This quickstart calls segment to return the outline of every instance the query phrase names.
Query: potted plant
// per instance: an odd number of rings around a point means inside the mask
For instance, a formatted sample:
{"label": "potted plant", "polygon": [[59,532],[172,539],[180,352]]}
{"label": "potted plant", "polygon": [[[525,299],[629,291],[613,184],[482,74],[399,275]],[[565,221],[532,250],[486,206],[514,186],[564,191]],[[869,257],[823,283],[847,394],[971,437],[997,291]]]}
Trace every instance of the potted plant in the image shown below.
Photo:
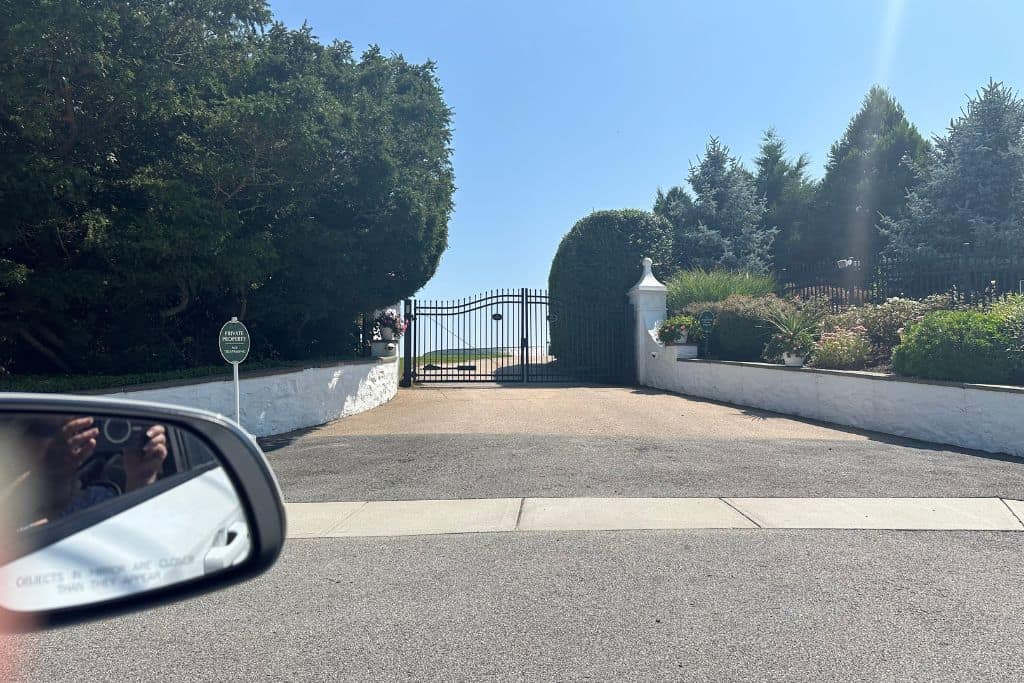
{"label": "potted plant", "polygon": [[791,309],[775,308],[766,315],[765,319],[775,330],[765,349],[764,358],[771,360],[781,358],[785,365],[791,367],[802,367],[816,340],[821,320],[821,313],[812,307],[797,308]]}
{"label": "potted plant", "polygon": [[687,315],[678,315],[664,321],[659,325],[657,333],[659,341],[669,347],[676,347],[676,359],[687,359],[696,358],[698,354],[698,345],[700,338],[700,328],[695,317]]}
{"label": "potted plant", "polygon": [[374,356],[387,356],[394,355],[397,346],[394,341],[406,330],[406,323],[395,309],[387,309],[377,313],[373,321],[373,338],[371,342],[372,352]]}

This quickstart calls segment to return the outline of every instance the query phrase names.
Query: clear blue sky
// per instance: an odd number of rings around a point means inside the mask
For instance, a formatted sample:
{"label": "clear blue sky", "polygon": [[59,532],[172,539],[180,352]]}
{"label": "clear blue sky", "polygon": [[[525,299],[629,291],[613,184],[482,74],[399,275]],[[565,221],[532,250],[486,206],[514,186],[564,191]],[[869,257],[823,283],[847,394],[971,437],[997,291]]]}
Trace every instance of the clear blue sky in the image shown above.
{"label": "clear blue sky", "polygon": [[450,223],[449,247],[434,278],[419,292],[422,298],[456,298],[499,287],[545,287],[550,263],[559,241],[576,220],[596,209],[650,208],[657,188],[680,184],[710,135],[716,135],[749,165],[765,128],[774,125],[794,153],[808,152],[815,175],[820,175],[829,146],[840,135],[873,82],[889,88],[924,135],[941,132],[964,103],[990,76],[1024,89],[1024,1],[782,1],[534,1],[497,2],[462,0],[347,2],[340,0],[272,1],[275,17],[294,28],[307,21],[321,40],[348,39],[359,51],[371,43],[415,61],[434,60],[454,117],[455,212]]}

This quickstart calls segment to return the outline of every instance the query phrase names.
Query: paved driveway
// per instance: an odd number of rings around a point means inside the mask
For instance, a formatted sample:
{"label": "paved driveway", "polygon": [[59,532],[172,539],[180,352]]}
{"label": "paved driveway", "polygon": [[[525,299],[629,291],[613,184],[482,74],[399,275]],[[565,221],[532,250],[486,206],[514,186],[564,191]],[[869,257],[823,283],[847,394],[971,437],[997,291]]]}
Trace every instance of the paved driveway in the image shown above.
{"label": "paved driveway", "polygon": [[463,498],[606,496],[651,497],[719,496],[726,497],[960,497],[991,496],[1024,499],[1024,469],[1020,459],[974,452],[806,422],[766,412],[723,405],[650,390],[623,388],[491,388],[409,389],[381,408],[305,432],[267,439],[263,442],[289,502]]}
{"label": "paved driveway", "polygon": [[[259,579],[191,602],[51,633],[8,639],[21,653],[24,680],[527,680],[753,680],[1015,680],[1024,668],[1024,588],[1019,578],[1024,534],[983,531],[704,530],[677,531],[524,532],[424,536],[291,539],[278,565]],[[288,501],[432,499],[515,496],[1024,496],[1024,464],[1016,460],[848,431],[656,392],[583,388],[437,389],[404,391],[388,406],[323,427],[266,441]]]}

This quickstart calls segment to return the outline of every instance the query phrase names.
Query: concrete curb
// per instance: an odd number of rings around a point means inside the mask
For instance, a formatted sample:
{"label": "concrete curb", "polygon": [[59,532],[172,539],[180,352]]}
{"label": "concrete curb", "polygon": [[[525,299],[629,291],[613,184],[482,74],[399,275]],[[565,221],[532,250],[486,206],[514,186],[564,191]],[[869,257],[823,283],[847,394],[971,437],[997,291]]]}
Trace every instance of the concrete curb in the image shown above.
{"label": "concrete curb", "polygon": [[426,535],[492,532],[636,530],[675,529],[827,529],[1024,531],[1024,502],[994,498],[497,498],[485,499],[301,503],[287,503],[289,538],[313,538]]}

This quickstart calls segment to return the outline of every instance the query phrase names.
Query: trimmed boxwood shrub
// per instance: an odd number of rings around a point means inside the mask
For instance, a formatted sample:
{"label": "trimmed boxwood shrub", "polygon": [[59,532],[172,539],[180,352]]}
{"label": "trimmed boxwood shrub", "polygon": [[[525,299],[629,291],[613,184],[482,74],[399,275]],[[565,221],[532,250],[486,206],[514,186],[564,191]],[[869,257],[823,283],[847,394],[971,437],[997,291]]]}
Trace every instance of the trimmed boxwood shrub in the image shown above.
{"label": "trimmed boxwood shrub", "polygon": [[999,319],[1001,327],[1008,336],[1009,340],[1009,351],[1013,365],[1013,374],[1011,378],[1014,383],[1024,384],[1024,295],[1016,294],[1011,294],[992,304],[990,312],[994,316]]}
{"label": "trimmed boxwood shrub", "polygon": [[[634,367],[633,330],[626,321],[627,291],[640,279],[642,258],[649,257],[654,261],[654,273],[661,279],[669,274],[665,269],[671,263],[672,227],[666,220],[646,211],[627,209],[595,212],[578,221],[563,238],[553,260],[549,277],[549,293],[552,311],[562,311],[550,321],[551,352],[559,361],[569,366],[591,367],[609,362],[608,343],[613,343],[615,360],[631,376]],[[580,343],[589,335],[617,335],[613,340],[603,339],[593,343]]]}
{"label": "trimmed boxwood shrub", "polygon": [[716,315],[716,324],[709,337],[711,356],[722,360],[759,361],[765,348],[772,335],[774,328],[764,320],[773,310],[789,310],[793,305],[774,296],[768,296],[755,298],[736,295],[719,302],[699,302],[688,305],[682,311],[687,314],[697,316],[704,310],[712,310]]}
{"label": "trimmed boxwood shrub", "polygon": [[897,374],[930,379],[997,384],[1004,384],[1013,381],[1014,363],[1009,352],[1011,341],[999,316],[980,312],[960,311],[935,311],[926,315],[907,329],[902,341],[893,352],[893,369]]}

